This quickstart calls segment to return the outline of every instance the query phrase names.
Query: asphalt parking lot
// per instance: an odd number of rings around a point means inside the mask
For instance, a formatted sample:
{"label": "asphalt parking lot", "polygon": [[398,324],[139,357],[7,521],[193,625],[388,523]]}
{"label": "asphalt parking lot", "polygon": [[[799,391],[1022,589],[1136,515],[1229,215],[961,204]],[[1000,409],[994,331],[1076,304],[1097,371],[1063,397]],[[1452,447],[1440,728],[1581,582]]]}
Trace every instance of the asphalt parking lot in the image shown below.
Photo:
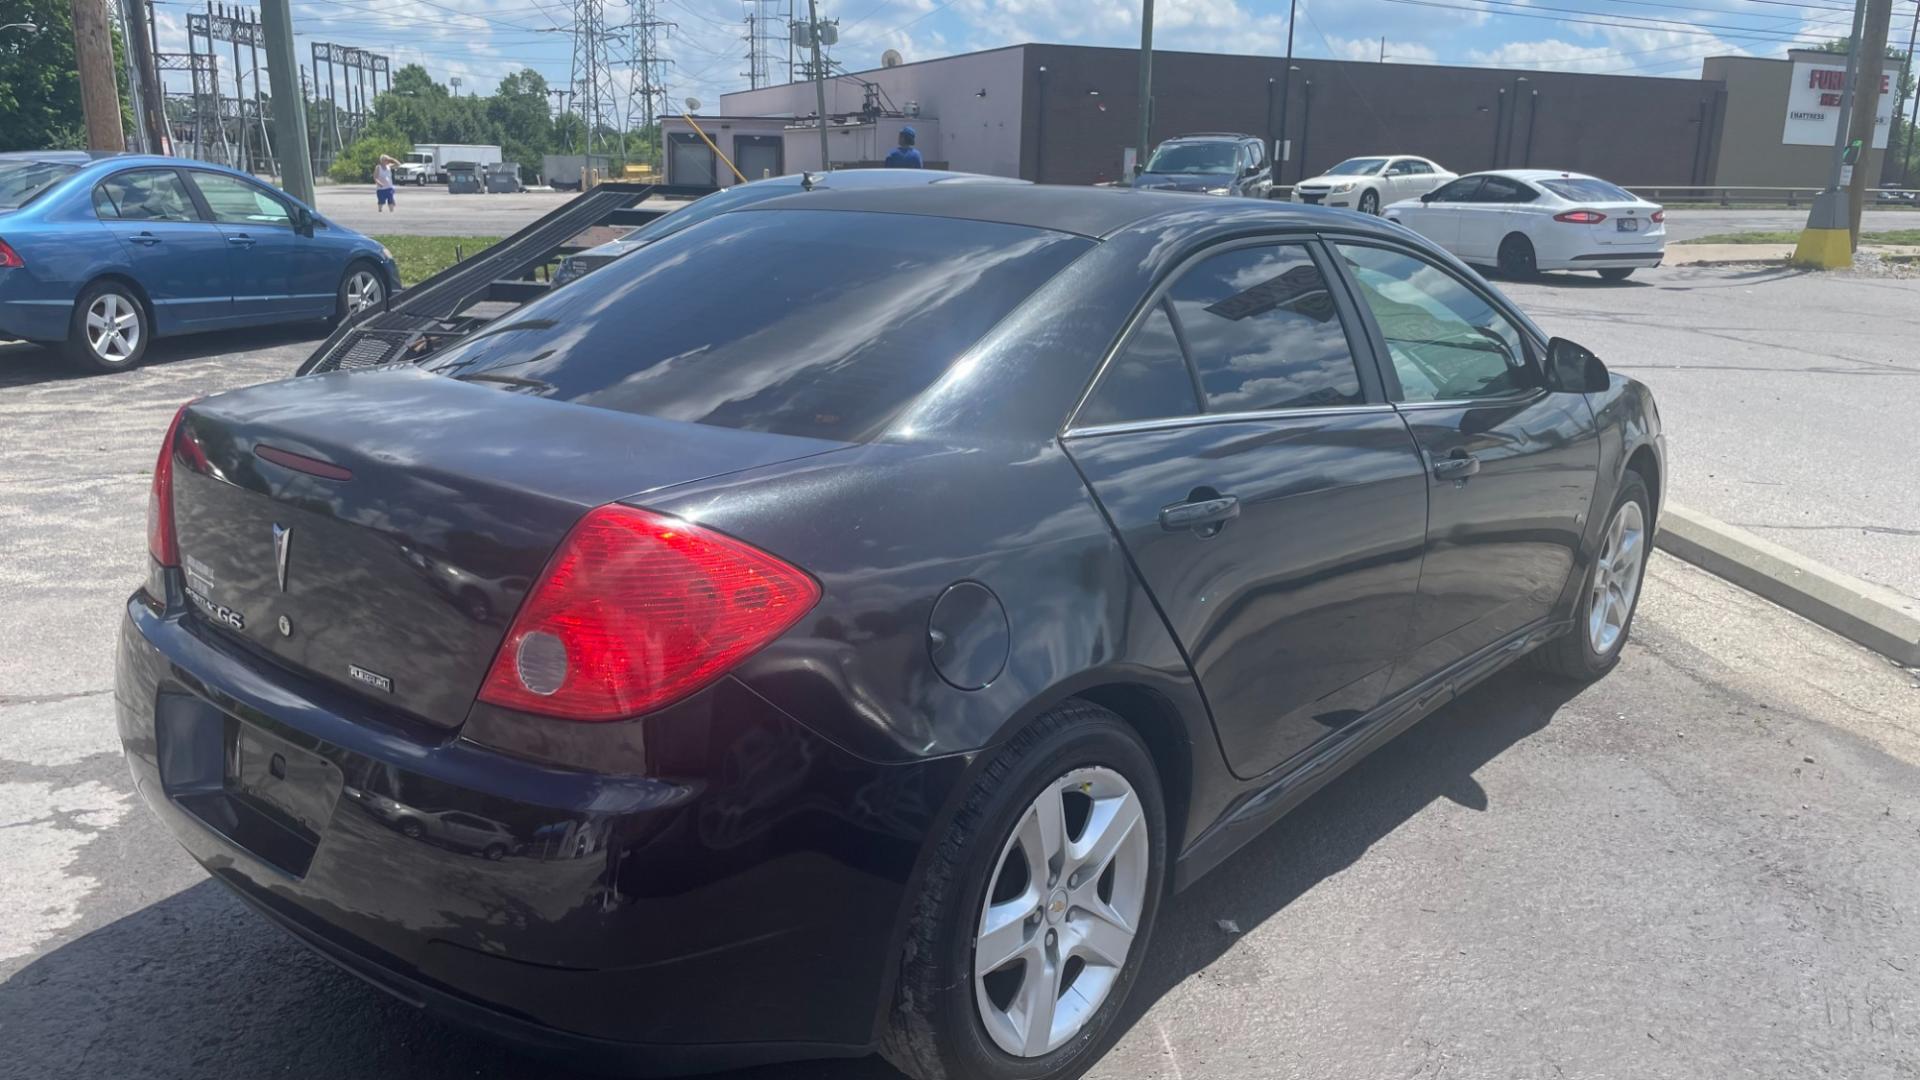
{"label": "asphalt parking lot", "polygon": [[[1920,1077],[1920,679],[1664,555],[1654,560],[1633,642],[1616,673],[1579,693],[1521,670],[1504,674],[1433,717],[1340,780],[1166,908],[1124,1038],[1091,1075],[1102,1078],[1661,1077]],[[267,332],[155,343],[148,368],[108,377],[74,377],[48,352],[0,345],[0,656],[0,950],[0,1078],[315,1076],[396,1079],[568,1074],[417,1014],[312,957],[209,882],[133,797],[111,730],[111,643],[121,604],[144,568],[143,508],[154,449],[172,409],[191,396],[287,374],[314,343],[295,334]],[[1919,503],[1892,472],[1911,439],[1913,349],[1920,284],[1704,269],[1655,271],[1619,288],[1560,279],[1511,288],[1547,329],[1580,339],[1660,393],[1681,497],[1710,510],[1724,472],[1732,521],[1769,477],[1817,516],[1858,525],[1866,498]],[[882,1080],[891,1071],[871,1062],[762,1069],[735,1080]]]}

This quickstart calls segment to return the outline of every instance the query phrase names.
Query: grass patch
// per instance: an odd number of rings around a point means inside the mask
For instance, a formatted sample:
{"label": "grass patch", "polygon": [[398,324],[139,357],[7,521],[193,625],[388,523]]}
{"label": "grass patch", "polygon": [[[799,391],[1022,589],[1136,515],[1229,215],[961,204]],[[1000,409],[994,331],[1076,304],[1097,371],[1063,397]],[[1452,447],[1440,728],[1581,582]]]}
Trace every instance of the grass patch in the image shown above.
{"label": "grass patch", "polygon": [[373,237],[391,251],[398,266],[403,285],[411,286],[457,262],[456,254],[463,258],[469,258],[498,241],[500,237],[482,236],[400,236],[387,235]]}
{"label": "grass patch", "polygon": [[[1795,244],[1799,238],[1799,231],[1771,231],[1716,234],[1698,238],[1673,242],[1677,244]],[[1861,233],[1862,244],[1881,244],[1920,245],[1920,229],[1901,229]]]}

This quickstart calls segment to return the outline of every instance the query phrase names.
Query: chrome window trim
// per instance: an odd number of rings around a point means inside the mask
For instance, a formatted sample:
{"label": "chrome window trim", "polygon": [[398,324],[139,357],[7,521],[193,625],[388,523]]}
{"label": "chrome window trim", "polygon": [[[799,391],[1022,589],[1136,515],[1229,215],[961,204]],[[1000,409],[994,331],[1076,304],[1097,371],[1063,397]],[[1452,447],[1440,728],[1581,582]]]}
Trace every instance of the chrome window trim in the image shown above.
{"label": "chrome window trim", "polygon": [[1061,434],[1063,438],[1088,437],[1166,430],[1223,423],[1271,421],[1326,416],[1393,413],[1397,410],[1390,403],[1366,404],[1282,409],[1229,413],[1209,413],[1078,427],[1070,427]]}

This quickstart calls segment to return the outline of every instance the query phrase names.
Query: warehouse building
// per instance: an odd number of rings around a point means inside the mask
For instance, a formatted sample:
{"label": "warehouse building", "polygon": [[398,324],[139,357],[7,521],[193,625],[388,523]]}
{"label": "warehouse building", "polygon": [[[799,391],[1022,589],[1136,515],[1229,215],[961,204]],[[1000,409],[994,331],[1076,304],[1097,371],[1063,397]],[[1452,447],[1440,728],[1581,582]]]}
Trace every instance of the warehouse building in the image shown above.
{"label": "warehouse building", "polygon": [[[1790,59],[1716,58],[1706,61],[1700,79],[1304,59],[1159,51],[1155,53],[1153,141],[1189,131],[1237,131],[1266,136],[1276,146],[1280,183],[1291,183],[1350,156],[1386,152],[1425,155],[1458,172],[1511,167],[1552,167],[1597,174],[1634,187],[1728,185],[1815,188],[1825,184],[1834,120],[1817,102],[1845,57],[1799,52]],[[1138,52],[1131,49],[1025,44],[838,75],[826,84],[830,160],[836,165],[877,165],[901,126],[914,126],[924,158],[957,169],[1056,183],[1097,183],[1120,178],[1136,135]],[[754,137],[747,177],[820,168],[816,87],[803,81],[722,95],[720,116],[667,121],[671,172],[731,182],[732,172],[712,160],[712,146],[733,157],[736,138]],[[1863,165],[1876,177],[1881,155],[1874,152]]]}

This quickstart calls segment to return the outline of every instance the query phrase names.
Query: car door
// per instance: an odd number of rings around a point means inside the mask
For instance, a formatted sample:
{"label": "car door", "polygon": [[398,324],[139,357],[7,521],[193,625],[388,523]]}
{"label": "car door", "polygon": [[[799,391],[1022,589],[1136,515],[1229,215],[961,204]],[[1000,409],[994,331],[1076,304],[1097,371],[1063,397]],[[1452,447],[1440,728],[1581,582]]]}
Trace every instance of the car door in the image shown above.
{"label": "car door", "polygon": [[1062,440],[1118,534],[1201,684],[1231,767],[1243,777],[1266,773],[1344,728],[1376,705],[1408,636],[1425,533],[1427,481],[1417,447],[1380,387],[1357,317],[1344,294],[1328,288],[1327,254],[1315,242],[1266,239],[1221,246],[1189,259],[1154,295],[1104,370]]}
{"label": "car door", "polygon": [[225,240],[217,227],[205,219],[180,174],[172,168],[137,168],[114,173],[95,186],[91,199],[97,217],[119,242],[133,278],[142,287],[152,305],[156,333],[162,334],[219,327],[233,321],[229,259]]}
{"label": "car door", "polygon": [[1515,232],[1526,233],[1530,212],[1526,206],[1539,198],[1539,191],[1523,181],[1501,175],[1487,175],[1483,184],[1460,214],[1460,230],[1457,245],[1452,249],[1462,260],[1490,265],[1497,262],[1499,246],[1505,237]]}
{"label": "car door", "polygon": [[1479,189],[1484,178],[1477,175],[1458,179],[1433,192],[1433,197],[1415,205],[1396,211],[1395,218],[1447,251],[1455,251],[1459,240],[1460,216]]}
{"label": "car door", "polygon": [[1402,158],[1391,161],[1382,176],[1386,189],[1382,194],[1382,206],[1398,201],[1415,197],[1422,193],[1418,172],[1421,164],[1413,159]]}
{"label": "car door", "polygon": [[263,186],[240,177],[194,169],[188,173],[229,247],[235,273],[234,309],[239,319],[254,324],[293,318],[318,318],[334,311],[341,269],[320,242],[294,232],[292,205]]}
{"label": "car door", "polygon": [[1365,314],[1376,352],[1390,360],[1381,367],[1390,395],[1426,459],[1429,471],[1429,517],[1411,654],[1391,684],[1396,691],[1477,652],[1499,645],[1548,619],[1571,571],[1596,480],[1599,452],[1595,421],[1584,395],[1545,391],[1538,337],[1489,292],[1419,251],[1381,241],[1341,240],[1333,246]]}

